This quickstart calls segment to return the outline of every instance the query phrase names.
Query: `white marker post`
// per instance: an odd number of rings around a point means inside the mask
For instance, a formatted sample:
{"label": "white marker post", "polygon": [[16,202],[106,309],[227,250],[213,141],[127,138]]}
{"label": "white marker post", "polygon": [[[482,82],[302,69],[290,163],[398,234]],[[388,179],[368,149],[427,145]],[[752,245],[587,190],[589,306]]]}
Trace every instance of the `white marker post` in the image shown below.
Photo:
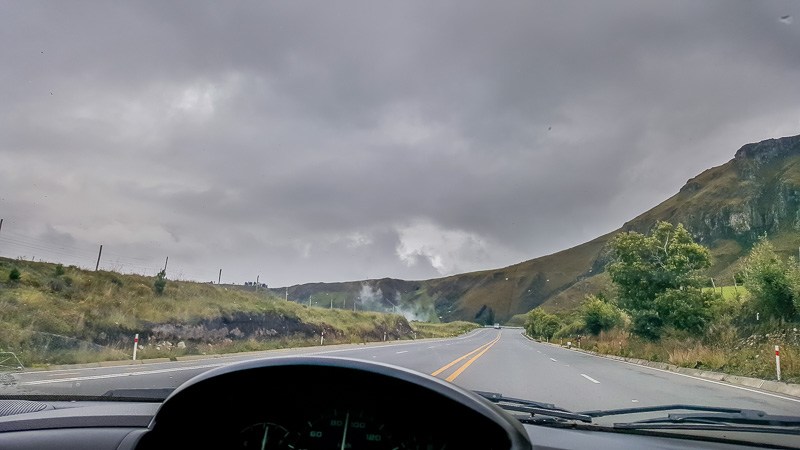
{"label": "white marker post", "polygon": [[324,329],[321,333],[320,345],[323,345],[324,341]]}
{"label": "white marker post", "polygon": [[133,355],[133,359],[135,362],[137,353],[139,338],[139,333],[135,334],[134,342]]}
{"label": "white marker post", "polygon": [[777,375],[777,381],[780,381],[781,379],[780,358],[779,347],[777,344],[775,347],[776,371]]}

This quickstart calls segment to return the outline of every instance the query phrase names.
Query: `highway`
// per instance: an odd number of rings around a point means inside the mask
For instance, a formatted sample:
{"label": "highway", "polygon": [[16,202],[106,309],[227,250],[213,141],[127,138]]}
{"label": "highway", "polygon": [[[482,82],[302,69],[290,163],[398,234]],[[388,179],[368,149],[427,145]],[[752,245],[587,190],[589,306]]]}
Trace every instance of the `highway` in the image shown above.
{"label": "highway", "polygon": [[[224,364],[248,359],[292,355],[323,355],[354,358],[397,365],[433,375],[469,389],[498,392],[509,396],[546,402],[575,411],[682,403],[764,410],[771,414],[800,415],[800,399],[631,364],[529,340],[517,329],[486,329],[477,330],[456,338],[390,342],[362,345],[327,346],[280,350],[197,360],[105,367],[34,371],[15,374],[17,384],[14,389],[21,392],[76,395],[98,395],[115,388],[152,388],[175,387],[199,373]],[[8,388],[0,388],[0,395],[11,393]]]}

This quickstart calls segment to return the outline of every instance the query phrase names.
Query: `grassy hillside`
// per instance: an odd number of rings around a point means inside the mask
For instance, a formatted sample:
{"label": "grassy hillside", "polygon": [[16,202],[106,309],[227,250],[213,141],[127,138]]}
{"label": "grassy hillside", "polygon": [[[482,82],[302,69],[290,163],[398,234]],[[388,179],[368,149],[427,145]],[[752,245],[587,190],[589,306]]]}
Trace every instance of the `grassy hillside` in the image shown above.
{"label": "grassy hillside", "polygon": [[[455,332],[467,326],[443,329],[422,325],[416,329],[401,315],[313,307],[285,301],[267,292],[249,292],[201,283],[168,281],[163,295],[157,295],[152,287],[156,278],[102,271],[92,272],[73,267],[61,268],[54,264],[0,259],[0,351],[15,351],[27,366],[33,363],[62,363],[129,358],[134,334],[139,333],[142,347],[139,357],[174,356],[318,344],[322,332],[327,343],[361,342],[391,339],[436,336]],[[11,282],[9,275],[14,268],[20,272],[20,279]]]}
{"label": "grassy hillside", "polygon": [[726,285],[731,283],[740,259],[747,253],[758,237],[766,233],[779,252],[785,255],[796,255],[800,240],[800,136],[769,140],[743,146],[728,163],[707,170],[692,179],[675,195],[623,225],[621,229],[567,250],[500,269],[481,271],[422,281],[372,280],[345,283],[309,284],[289,288],[290,297],[304,302],[311,296],[333,295],[355,299],[364,285],[379,287],[388,301],[383,301],[384,308],[391,308],[390,301],[400,300],[405,307],[412,308],[419,304],[433,320],[474,320],[482,323],[503,322],[540,305],[551,311],[564,311],[574,309],[588,293],[609,289],[609,279],[602,273],[607,260],[606,244],[617,232],[631,230],[646,232],[659,220],[684,224],[699,242],[711,249],[713,264],[706,275]]}

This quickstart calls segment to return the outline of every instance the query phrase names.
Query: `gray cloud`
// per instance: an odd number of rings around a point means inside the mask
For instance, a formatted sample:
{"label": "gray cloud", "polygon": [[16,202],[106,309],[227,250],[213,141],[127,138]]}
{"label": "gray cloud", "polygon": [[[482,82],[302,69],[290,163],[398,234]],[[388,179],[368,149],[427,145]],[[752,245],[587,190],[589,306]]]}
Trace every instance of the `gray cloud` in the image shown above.
{"label": "gray cloud", "polygon": [[271,285],[384,277],[423,278],[505,265],[569,247],[609,231],[676,192],[685,180],[711,166],[725,162],[742,143],[800,132],[800,28],[779,18],[800,13],[795,2],[706,1],[518,2],[304,2],[225,5],[193,2],[4,3],[0,10],[0,216],[6,219],[0,238],[0,255],[54,259],[91,267],[97,246],[104,243],[107,267],[142,272],[155,272],[169,254],[171,274],[198,280],[215,279],[220,266],[227,281],[253,280],[258,274]]}

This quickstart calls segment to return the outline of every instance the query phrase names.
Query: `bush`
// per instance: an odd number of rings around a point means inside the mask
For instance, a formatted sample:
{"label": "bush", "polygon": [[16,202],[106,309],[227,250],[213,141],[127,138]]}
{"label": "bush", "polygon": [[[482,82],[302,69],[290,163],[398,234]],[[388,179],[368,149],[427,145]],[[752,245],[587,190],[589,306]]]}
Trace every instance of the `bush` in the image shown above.
{"label": "bush", "polygon": [[50,280],[48,284],[51,291],[55,293],[63,291],[67,286],[65,282],[61,279],[57,278],[54,278]]}
{"label": "bush", "polygon": [[166,285],[166,274],[164,269],[158,273],[154,282],[153,288],[154,292],[158,295],[163,295]]}
{"label": "bush", "polygon": [[558,317],[554,315],[546,313],[540,309],[533,309],[528,314],[526,319],[525,328],[529,336],[536,337],[542,337],[548,340],[552,338],[561,327],[561,323]]}
{"label": "bush", "polygon": [[746,259],[744,272],[745,278],[745,285],[750,293],[756,310],[760,312],[765,316],[786,320],[792,320],[800,310],[800,270],[797,266],[797,261],[791,258],[787,261],[779,258],[770,242],[763,238],[754,247]]}
{"label": "bush", "polygon": [[614,306],[593,295],[588,295],[581,308],[581,314],[586,331],[593,335],[598,336],[600,332],[610,330],[621,323],[621,312]]}
{"label": "bush", "polygon": [[57,277],[64,275],[65,271],[64,266],[61,264],[57,264],[54,269],[54,276]]}
{"label": "bush", "polygon": [[21,278],[21,273],[18,268],[14,267],[13,267],[9,273],[8,277],[9,281],[14,282],[18,282]]}
{"label": "bush", "polygon": [[554,337],[559,338],[570,338],[582,335],[586,332],[585,325],[581,319],[577,319],[573,321],[565,324],[554,334]]}

